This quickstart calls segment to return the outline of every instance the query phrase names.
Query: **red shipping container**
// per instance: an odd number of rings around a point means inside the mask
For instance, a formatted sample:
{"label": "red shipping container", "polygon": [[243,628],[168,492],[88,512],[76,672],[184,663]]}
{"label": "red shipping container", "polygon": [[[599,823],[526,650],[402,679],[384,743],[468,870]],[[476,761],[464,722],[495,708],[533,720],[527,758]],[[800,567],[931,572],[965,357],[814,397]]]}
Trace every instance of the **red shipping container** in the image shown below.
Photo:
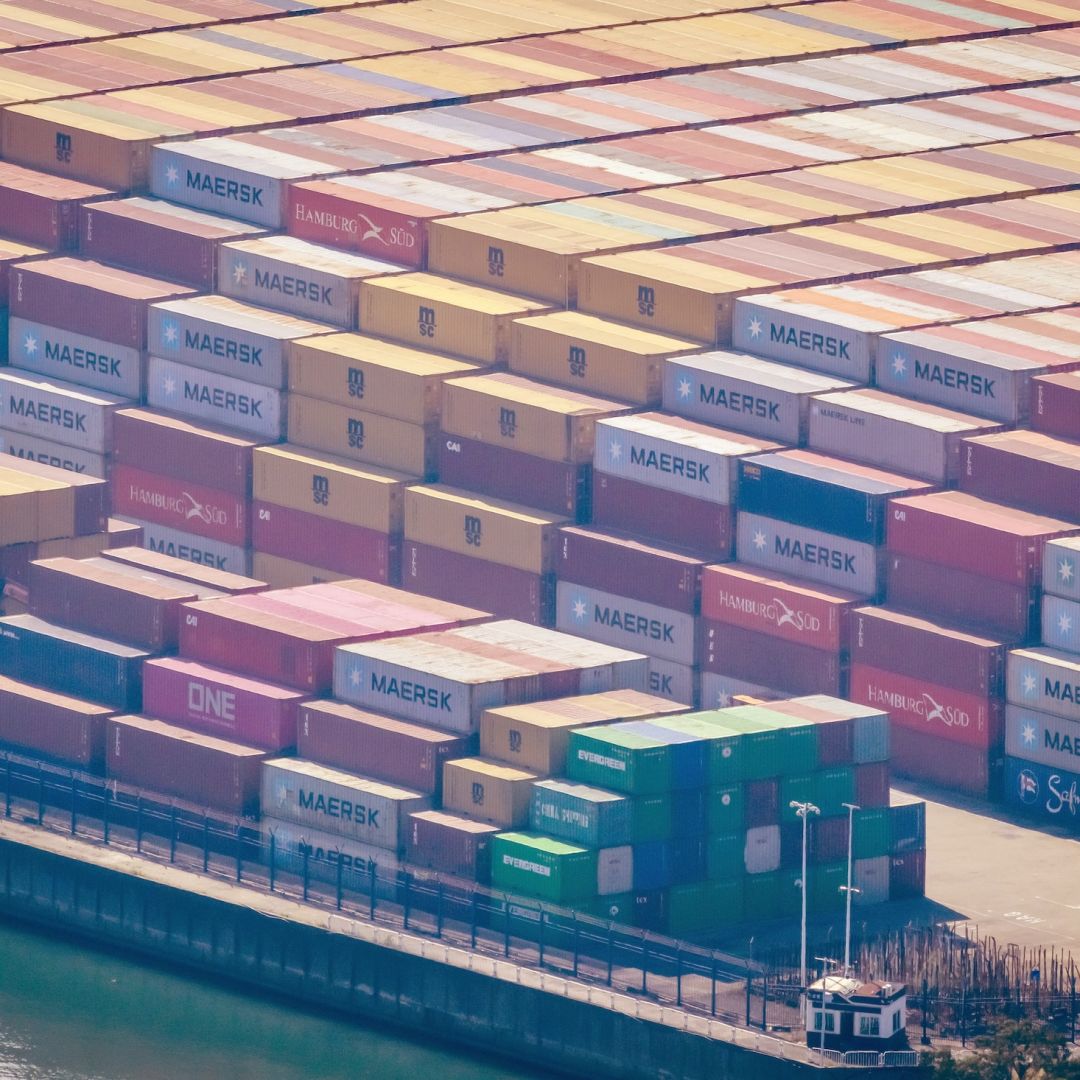
{"label": "red shipping container", "polygon": [[251,545],[254,550],[389,585],[396,585],[400,579],[401,539],[379,531],[318,516],[302,511],[254,500],[251,513]]}
{"label": "red shipping container", "polygon": [[1036,640],[1040,632],[1038,592],[934,563],[918,560],[902,555],[892,555],[887,562],[888,583],[887,594],[890,605],[920,614],[931,619],[942,618],[976,628],[976,633],[990,635],[1012,644]]}
{"label": "red shipping container", "polygon": [[482,493],[585,523],[589,520],[591,510],[592,466],[552,461],[505,447],[491,445],[476,440],[445,434],[439,439],[437,468],[440,483]]}
{"label": "red shipping container", "polygon": [[1080,441],[1080,372],[1073,372],[1035,377],[1032,381],[1031,425],[1033,429],[1054,436]]}
{"label": "red shipping container", "polygon": [[866,607],[853,611],[851,657],[852,661],[960,690],[975,695],[993,696],[1003,694],[1007,645],[998,640],[942,625],[925,619],[886,608]]}
{"label": "red shipping container", "polygon": [[246,816],[257,816],[262,761],[269,756],[268,752],[140,716],[112,717],[107,723],[107,776],[138,788],[176,797],[200,807]]}
{"label": "red shipping container", "polygon": [[854,720],[846,717],[840,717],[825,711],[824,706],[818,707],[800,700],[784,700],[770,703],[769,710],[809,721],[814,724],[818,743],[818,762],[823,767],[836,764],[851,764],[854,754]]}
{"label": "red shipping container", "polygon": [[114,710],[0,676],[0,741],[51,758],[98,773],[104,768],[106,721]]}
{"label": "red shipping container", "polygon": [[949,566],[1011,584],[1033,588],[1040,584],[1044,546],[1049,539],[1080,533],[1080,527],[1055,519],[1030,514],[957,491],[945,492],[890,500],[887,529],[888,552]]}
{"label": "red shipping container", "polygon": [[771,572],[735,564],[706,567],[702,579],[701,613],[703,617],[826,651],[839,652],[847,648],[849,610],[863,602],[864,598],[844,591]]}
{"label": "red shipping container", "polygon": [[301,708],[297,734],[297,754],[302,758],[425,793],[437,795],[441,790],[443,761],[472,756],[477,748],[475,735],[463,736],[364,711],[349,705],[332,701],[306,704]]}
{"label": "red shipping container", "polygon": [[888,762],[872,762],[855,766],[856,804],[865,809],[888,807],[890,803],[890,782]]}
{"label": "red shipping container", "polygon": [[143,669],[143,712],[148,716],[266,749],[276,751],[296,746],[298,710],[305,695],[294,690],[188,660],[165,658],[147,662]]}
{"label": "red shipping container", "polygon": [[78,244],[78,212],[80,204],[92,200],[99,200],[115,193],[75,180],[54,176],[5,161],[0,166],[0,234],[30,244],[35,244],[53,251],[75,249]]}
{"label": "red shipping container", "polygon": [[795,694],[827,694],[844,697],[846,672],[840,655],[749,631],[712,620],[702,619],[701,667],[705,670],[727,675],[759,685],[766,685]]}
{"label": "red shipping container", "polygon": [[890,869],[890,900],[898,900],[919,898],[925,895],[926,850],[915,850],[904,854],[891,856]]}
{"label": "red shipping container", "polygon": [[595,474],[593,480],[592,523],[598,527],[614,529],[701,552],[711,561],[725,561],[732,556],[734,514],[731,506],[706,501],[607,474]]}
{"label": "red shipping container", "polygon": [[[848,848],[849,830],[849,818],[845,815],[825,818],[811,817],[809,824],[809,842],[810,852],[815,862],[824,863],[846,860]],[[794,825],[799,834],[801,847],[801,823]]]}
{"label": "red shipping container", "polygon": [[404,541],[401,564],[401,586],[406,590],[459,604],[477,604],[497,616],[549,627],[553,626],[555,613],[555,577],[549,574],[537,574],[423,544]]}
{"label": "red shipping container", "polygon": [[490,883],[490,843],[493,837],[504,830],[500,827],[433,810],[411,814],[406,856],[409,863],[484,884]]}
{"label": "red shipping container", "polygon": [[1004,703],[1002,699],[976,695],[861,664],[852,664],[850,698],[855,702],[889,711],[891,732],[899,726],[931,734],[940,739],[958,742],[984,749],[992,749],[1000,746],[1003,734]]}
{"label": "red shipping container", "polygon": [[237,546],[247,546],[249,531],[247,499],[234,493],[119,464],[112,469],[112,513],[153,522]]}
{"label": "red shipping container", "polygon": [[893,774],[926,781],[956,791],[985,798],[995,796],[1000,784],[1000,760],[995,752],[938,737],[932,734],[894,726],[891,733],[891,764]]}
{"label": "red shipping container", "polygon": [[269,442],[239,432],[148,409],[123,409],[113,415],[113,460],[116,465],[126,465],[246,497],[251,493],[253,449]]}
{"label": "red shipping container", "polygon": [[575,526],[560,528],[556,554],[556,574],[559,579],[674,610],[694,614],[698,611],[704,559],[691,552],[657,546],[625,534]]}
{"label": "red shipping container", "polygon": [[21,263],[11,269],[9,304],[11,315],[114,343],[142,350],[146,348],[147,310],[151,303],[191,296],[196,290],[175,283],[105,266],[99,263],[67,257],[58,257],[37,262]]}
{"label": "red shipping container", "polygon": [[779,824],[780,819],[779,800],[780,784],[776,777],[745,782],[744,791],[745,820],[747,828]]}

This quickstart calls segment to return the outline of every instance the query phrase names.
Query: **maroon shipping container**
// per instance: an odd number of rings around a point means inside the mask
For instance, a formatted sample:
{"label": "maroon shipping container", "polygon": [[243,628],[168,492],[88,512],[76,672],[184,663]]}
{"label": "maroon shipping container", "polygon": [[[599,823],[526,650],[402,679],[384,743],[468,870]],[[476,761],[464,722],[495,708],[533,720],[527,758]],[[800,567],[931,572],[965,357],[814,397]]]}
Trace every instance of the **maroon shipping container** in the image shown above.
{"label": "maroon shipping container", "polygon": [[555,577],[550,574],[537,574],[419,543],[404,541],[401,562],[401,586],[406,590],[460,604],[477,604],[497,616],[549,627],[554,626],[555,608]]}
{"label": "maroon shipping container", "polygon": [[851,661],[894,672],[944,686],[949,686],[974,695],[995,696],[1003,693],[1007,645],[998,640],[942,625],[925,619],[886,608],[866,607],[853,611]]}
{"label": "maroon shipping container", "polygon": [[[802,848],[802,824],[789,822],[780,825],[780,870],[786,870],[797,869],[801,868]],[[816,861],[812,838],[808,831],[808,845],[807,852],[809,860]]]}
{"label": "maroon shipping container", "polygon": [[986,750],[1000,747],[1003,735],[1004,699],[971,694],[862,664],[852,664],[850,679],[851,701],[889,711],[890,728],[893,733],[900,727],[932,734],[939,739],[958,742]]}
{"label": "maroon shipping container", "polygon": [[891,734],[891,766],[894,775],[923,780],[952,790],[985,798],[995,797],[1000,784],[1000,760],[996,753],[925,733],[894,725]]}
{"label": "maroon shipping container", "polygon": [[898,900],[919,898],[925,895],[926,851],[921,849],[890,857],[890,900]]}
{"label": "maroon shipping container", "polygon": [[453,435],[443,434],[439,439],[437,466],[440,483],[486,494],[582,522],[589,521],[591,507],[592,467],[552,461],[515,450]]}
{"label": "maroon shipping container", "polygon": [[123,409],[113,415],[113,452],[115,465],[125,465],[247,497],[251,492],[253,449],[269,442],[243,433],[148,409]]}
{"label": "maroon shipping container", "polygon": [[606,474],[595,474],[593,478],[592,521],[597,527],[614,529],[701,552],[709,561],[721,562],[731,558],[734,538],[732,506],[714,503]]}
{"label": "maroon shipping container", "polygon": [[0,741],[15,747],[92,771],[99,772],[104,768],[106,721],[115,710],[0,676]]}
{"label": "maroon shipping container", "polygon": [[79,248],[83,257],[129,268],[139,272],[190,285],[202,291],[214,291],[218,245],[231,240],[243,240],[265,235],[267,231],[250,224],[144,197],[134,197],[85,204],[80,209]]}
{"label": "maroon shipping container", "polygon": [[400,581],[400,538],[379,531],[260,501],[253,501],[251,518],[251,545],[254,550],[334,571],[395,586]]}
{"label": "maroon shipping container", "polygon": [[441,790],[442,766],[445,761],[472,756],[477,750],[476,736],[462,736],[375,714],[338,702],[308,703],[301,708],[297,736],[297,752],[299,757],[425,793],[438,795]]}
{"label": "maroon shipping container", "polygon": [[196,290],[167,281],[70,257],[61,257],[21,264],[12,268],[9,286],[10,315],[141,350],[146,348],[147,310],[151,303],[191,296]]}
{"label": "maroon shipping container", "polygon": [[1035,430],[1054,436],[1080,441],[1080,372],[1074,372],[1042,376],[1032,379],[1031,425]]}
{"label": "maroon shipping container", "polygon": [[776,778],[747,781],[744,786],[745,821],[747,828],[779,824],[780,819],[779,799],[780,791],[780,781]]}
{"label": "maroon shipping container", "polygon": [[112,513],[153,522],[232,545],[247,546],[249,533],[248,504],[244,497],[234,493],[125,465],[116,464],[112,471]]}
{"label": "maroon shipping container", "polygon": [[1040,634],[1038,592],[953,568],[900,555],[892,555],[887,562],[888,583],[887,595],[890,606],[918,613],[928,618],[941,618],[977,628],[977,633],[991,635],[1011,644],[1015,644],[1036,640]]}
{"label": "maroon shipping container", "polygon": [[199,564],[140,547],[124,545],[102,551],[101,556],[111,561],[141,569],[215,590],[223,594],[238,595],[266,590],[269,586],[264,582]]}
{"label": "maroon shipping container", "polygon": [[963,491],[1080,523],[1080,444],[1057,439],[1041,432],[1019,430],[965,439],[959,488]]}
{"label": "maroon shipping container", "polygon": [[831,714],[823,708],[798,700],[784,700],[770,703],[769,710],[810,722],[814,725],[818,744],[818,762],[823,767],[830,765],[851,764],[854,756],[854,719]]}
{"label": "maroon shipping container", "polygon": [[86,562],[68,558],[39,560],[31,564],[29,581],[31,613],[52,622],[153,652],[171,651],[178,645],[181,604],[201,598],[200,594],[219,595],[184,583],[164,584],[104,569],[93,560]]}
{"label": "maroon shipping container", "polygon": [[560,528],[556,554],[556,574],[559,579],[674,610],[694,614],[698,613],[702,572],[706,560],[692,552],[656,546],[626,534],[576,526]]}
{"label": "maroon shipping container", "polygon": [[118,716],[107,720],[107,776],[125,784],[178,798],[196,805],[233,814],[257,816],[262,761],[269,756],[267,751],[228,741],[141,716]]}
{"label": "maroon shipping container", "polygon": [[[809,823],[809,849],[814,862],[825,863],[846,860],[848,848],[849,830],[849,819],[846,815],[822,818],[812,817]],[[793,826],[798,832],[801,846],[801,822]]]}
{"label": "maroon shipping container", "polygon": [[81,204],[91,200],[100,200],[114,193],[76,180],[55,176],[4,161],[0,166],[0,234],[25,243],[38,245],[54,251],[74,249],[78,246],[78,212]]}
{"label": "maroon shipping container", "polygon": [[855,803],[864,809],[888,807],[890,803],[890,772],[888,762],[872,762],[855,766]]}
{"label": "maroon shipping container", "polygon": [[8,455],[0,458],[0,478],[6,473],[29,475],[54,481],[66,488],[66,495],[71,501],[69,509],[65,511],[65,517],[71,528],[73,535],[89,535],[106,530],[109,512],[109,482],[103,479],[73,472],[53,465]]}
{"label": "maroon shipping container", "polygon": [[147,662],[143,669],[143,711],[147,716],[186,726],[199,731],[270,750],[278,751],[296,746],[298,710],[305,696],[298,691],[187,660],[165,658]]}
{"label": "maroon shipping container", "polygon": [[827,694],[843,697],[846,687],[846,674],[841,655],[753,632],[712,620],[701,619],[701,665],[704,670],[726,675],[759,685],[769,686],[795,694]]}
{"label": "maroon shipping container", "polygon": [[406,855],[407,861],[415,865],[486,884],[490,883],[490,843],[493,837],[502,831],[500,827],[433,810],[411,813]]}
{"label": "maroon shipping container", "polygon": [[1031,514],[958,491],[947,491],[932,494],[895,499],[890,502],[887,529],[887,547],[889,552],[945,565],[1011,584],[1032,588],[1040,585],[1044,546],[1048,540],[1080,532],[1080,526],[1055,519]]}

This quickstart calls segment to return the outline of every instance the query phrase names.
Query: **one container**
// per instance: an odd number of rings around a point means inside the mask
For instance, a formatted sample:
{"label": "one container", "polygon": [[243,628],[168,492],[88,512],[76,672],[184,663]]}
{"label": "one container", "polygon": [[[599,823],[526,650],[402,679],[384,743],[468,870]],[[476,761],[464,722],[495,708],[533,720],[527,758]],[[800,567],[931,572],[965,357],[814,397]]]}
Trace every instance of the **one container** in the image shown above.
{"label": "one container", "polygon": [[595,897],[597,884],[596,852],[561,841],[532,834],[511,832],[497,835],[491,845],[492,883],[494,888],[559,904],[573,903]]}
{"label": "one container", "polygon": [[1042,577],[1043,586],[1047,593],[1080,601],[1080,538],[1055,539],[1047,543],[1044,553]]}
{"label": "one container", "polygon": [[616,847],[601,848],[597,852],[597,892],[600,897],[618,896],[630,892],[633,886],[633,847],[627,844]]}
{"label": "one container", "polygon": [[895,855],[911,851],[924,849],[926,841],[926,802],[918,802],[889,807],[888,813],[890,828],[890,852]]}
{"label": "one container", "polygon": [[1006,683],[1007,700],[1011,704],[1070,719],[1080,720],[1080,659],[1074,655],[1049,648],[1017,649],[1008,652]]}
{"label": "one container", "polygon": [[533,785],[539,778],[535,774],[504,763],[487,761],[481,758],[465,758],[445,762],[443,770],[443,786],[442,801],[444,809],[506,828],[524,827],[529,824]]}
{"label": "one container", "polygon": [[125,517],[119,519],[136,525],[143,531],[143,541],[147,551],[227,573],[237,575],[246,575],[249,568],[249,555],[246,547],[224,543],[183,530],[173,528],[139,518]]}
{"label": "one container", "polygon": [[428,810],[410,814],[407,856],[409,863],[484,884],[491,883],[491,845],[494,838],[501,830],[496,826],[440,811]]}
{"label": "one container", "polygon": [[47,439],[93,453],[105,454],[112,448],[112,413],[131,402],[126,398],[74,384],[54,381],[39,376],[5,371],[0,373],[0,425],[10,430]]}
{"label": "one container", "polygon": [[1013,757],[1042,764],[1049,767],[1076,771],[1080,766],[1080,722],[1010,705],[1005,710],[1005,753]]}

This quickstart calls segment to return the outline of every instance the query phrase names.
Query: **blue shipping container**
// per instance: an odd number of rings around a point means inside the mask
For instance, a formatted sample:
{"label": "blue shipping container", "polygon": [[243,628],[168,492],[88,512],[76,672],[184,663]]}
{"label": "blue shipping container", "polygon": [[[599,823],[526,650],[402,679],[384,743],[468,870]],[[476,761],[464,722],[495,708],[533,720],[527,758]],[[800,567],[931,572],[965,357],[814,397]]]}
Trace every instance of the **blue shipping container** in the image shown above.
{"label": "blue shipping container", "polygon": [[1007,802],[1046,822],[1058,825],[1071,832],[1080,834],[1080,774],[1006,756],[1005,763],[1005,796]]}

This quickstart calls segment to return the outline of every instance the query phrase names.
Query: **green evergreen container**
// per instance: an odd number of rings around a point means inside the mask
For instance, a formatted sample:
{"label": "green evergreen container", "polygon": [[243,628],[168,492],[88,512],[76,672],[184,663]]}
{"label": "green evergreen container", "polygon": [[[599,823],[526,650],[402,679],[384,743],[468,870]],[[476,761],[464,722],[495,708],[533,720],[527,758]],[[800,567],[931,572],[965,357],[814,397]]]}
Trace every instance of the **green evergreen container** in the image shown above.
{"label": "green evergreen container", "polygon": [[847,883],[847,867],[846,862],[815,864],[808,868],[809,885],[808,900],[808,907],[811,912],[825,912],[838,910],[844,907],[846,903],[845,895],[839,888]]}
{"label": "green evergreen container", "polygon": [[745,875],[743,879],[744,909],[747,918],[757,921],[779,918],[782,910],[780,895],[781,883],[781,871],[764,874]]}
{"label": "green evergreen container", "polygon": [[845,805],[855,802],[855,779],[854,768],[850,766],[835,766],[827,769],[805,774],[781,777],[780,794],[781,821],[786,822],[795,822],[799,820],[795,809],[790,806],[791,802],[810,802],[819,808],[821,817],[845,816],[848,812]]}
{"label": "green evergreen container", "polygon": [[710,833],[726,833],[743,828],[745,821],[744,791],[741,785],[725,787],[714,787],[707,790],[707,828]]}
{"label": "green evergreen container", "polygon": [[745,834],[740,832],[725,834],[714,834],[707,837],[706,844],[706,855],[707,875],[710,880],[723,881],[742,877],[744,873],[744,858]]}
{"label": "green evergreen container", "polygon": [[852,849],[854,859],[874,858],[891,853],[891,817],[889,808],[873,808],[857,810],[853,816]]}
{"label": "green evergreen container", "polygon": [[741,877],[726,881],[712,881],[674,886],[669,890],[668,903],[668,931],[672,936],[681,937],[710,933],[741,921],[743,917],[743,883]]}
{"label": "green evergreen container", "polygon": [[643,843],[656,840],[666,840],[672,835],[673,827],[672,801],[669,794],[637,796],[632,799],[632,821],[633,843]]}
{"label": "green evergreen container", "polygon": [[599,848],[620,846],[633,842],[632,800],[626,795],[580,784],[556,780],[544,780],[533,783],[530,813],[530,826],[532,830],[588,847]]}
{"label": "green evergreen container", "polygon": [[536,834],[508,832],[496,835],[491,842],[492,884],[495,889],[544,900],[554,904],[566,904],[595,899],[597,890],[596,852],[553,838]]}
{"label": "green evergreen container", "polygon": [[620,725],[576,729],[570,733],[567,769],[569,778],[577,782],[631,794],[653,794],[671,790],[671,746],[659,740],[621,729]]}

